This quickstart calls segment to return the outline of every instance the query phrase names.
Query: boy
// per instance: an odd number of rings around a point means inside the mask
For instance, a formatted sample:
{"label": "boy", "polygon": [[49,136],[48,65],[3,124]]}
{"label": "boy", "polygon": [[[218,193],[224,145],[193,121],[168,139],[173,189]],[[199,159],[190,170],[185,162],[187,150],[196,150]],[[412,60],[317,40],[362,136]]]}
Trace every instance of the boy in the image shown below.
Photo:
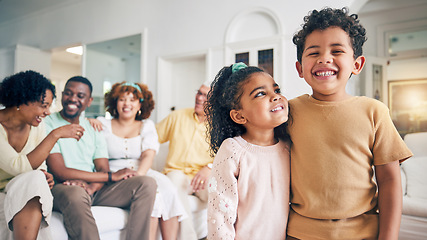
{"label": "boy", "polygon": [[[354,97],[346,93],[345,86],[352,74],[359,74],[365,63],[365,58],[362,54],[362,46],[366,40],[365,31],[357,19],[357,15],[348,15],[348,9],[333,9],[327,8],[320,11],[315,10],[305,17],[303,28],[292,38],[297,47],[297,59],[296,67],[299,74],[312,88],[313,95],[303,95],[290,101],[292,120],[289,126],[289,132],[293,142],[291,150],[291,189],[292,193],[290,214],[287,233],[290,239],[398,239],[402,202],[399,162],[413,155],[401,139],[390,118],[387,107],[379,101],[365,97]],[[377,186],[373,179],[374,169],[378,186],[378,197],[376,193]]]}

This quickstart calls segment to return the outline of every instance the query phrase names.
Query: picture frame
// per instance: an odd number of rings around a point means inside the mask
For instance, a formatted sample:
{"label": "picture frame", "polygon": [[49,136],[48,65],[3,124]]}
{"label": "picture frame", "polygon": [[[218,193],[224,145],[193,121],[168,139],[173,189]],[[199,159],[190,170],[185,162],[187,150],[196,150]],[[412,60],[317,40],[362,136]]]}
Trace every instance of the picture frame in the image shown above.
{"label": "picture frame", "polygon": [[390,114],[394,124],[402,137],[408,133],[419,132],[427,132],[427,79],[409,79],[407,80],[396,80],[388,82],[388,93],[389,99],[388,99]]}

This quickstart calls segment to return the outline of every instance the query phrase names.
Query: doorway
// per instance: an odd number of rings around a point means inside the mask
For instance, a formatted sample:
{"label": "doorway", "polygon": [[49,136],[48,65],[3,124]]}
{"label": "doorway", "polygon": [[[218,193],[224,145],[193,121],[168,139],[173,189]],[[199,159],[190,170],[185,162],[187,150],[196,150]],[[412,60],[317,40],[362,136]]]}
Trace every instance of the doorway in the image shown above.
{"label": "doorway", "polygon": [[177,57],[165,58],[161,58],[158,65],[159,69],[158,76],[157,97],[158,95],[157,114],[157,121],[161,120],[168,115],[171,111],[184,108],[194,107],[196,90],[206,81],[206,54],[198,54],[194,55],[189,55]]}

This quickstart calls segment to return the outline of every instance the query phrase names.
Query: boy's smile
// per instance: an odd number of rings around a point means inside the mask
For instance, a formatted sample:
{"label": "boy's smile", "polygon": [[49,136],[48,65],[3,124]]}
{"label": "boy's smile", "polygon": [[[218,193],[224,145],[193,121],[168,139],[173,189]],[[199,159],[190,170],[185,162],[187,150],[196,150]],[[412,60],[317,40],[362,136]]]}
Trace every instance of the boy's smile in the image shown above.
{"label": "boy's smile", "polygon": [[345,31],[338,27],[330,27],[324,30],[316,30],[309,34],[306,39],[301,61],[296,63],[296,67],[300,77],[304,79],[310,85],[313,90],[313,97],[319,100],[326,101],[340,101],[350,96],[344,91],[348,80],[352,74],[358,74],[362,69],[366,59],[362,55],[354,60],[354,52],[348,35]]}

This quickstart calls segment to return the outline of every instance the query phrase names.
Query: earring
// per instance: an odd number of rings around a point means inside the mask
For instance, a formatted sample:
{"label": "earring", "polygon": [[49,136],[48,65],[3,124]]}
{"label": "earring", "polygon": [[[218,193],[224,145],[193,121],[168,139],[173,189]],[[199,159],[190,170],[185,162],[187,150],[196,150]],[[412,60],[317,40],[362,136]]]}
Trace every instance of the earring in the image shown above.
{"label": "earring", "polygon": [[141,115],[142,113],[142,111],[140,109],[138,112],[138,115]]}
{"label": "earring", "polygon": [[17,110],[18,112],[20,109],[18,105]]}

